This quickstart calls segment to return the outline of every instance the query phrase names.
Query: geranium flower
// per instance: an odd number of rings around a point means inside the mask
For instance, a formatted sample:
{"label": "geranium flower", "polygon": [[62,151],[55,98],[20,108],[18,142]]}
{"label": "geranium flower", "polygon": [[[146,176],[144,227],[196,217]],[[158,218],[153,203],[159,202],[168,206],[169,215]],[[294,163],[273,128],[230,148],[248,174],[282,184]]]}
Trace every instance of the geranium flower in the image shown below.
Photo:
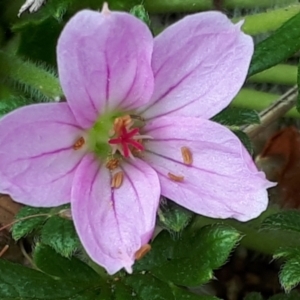
{"label": "geranium flower", "polygon": [[226,16],[218,12],[208,12],[191,15],[171,26],[154,38],[145,24],[130,14],[122,12],[111,12],[105,7],[101,13],[87,10],[79,12],[68,22],[59,39],[57,49],[59,76],[67,102],[30,105],[16,110],[1,119],[0,126],[0,192],[9,194],[17,201],[27,205],[45,207],[56,206],[71,202],[73,220],[80,239],[90,257],[112,274],[124,267],[130,273],[135,259],[146,246],[153,233],[160,194],[197,213],[214,218],[234,218],[244,221],[257,217],[267,206],[267,188],[273,185],[256,168],[249,154],[239,140],[231,131],[209,119],[227,106],[243,84],[253,51],[253,43],[250,37],[241,32],[240,24],[233,25]]}

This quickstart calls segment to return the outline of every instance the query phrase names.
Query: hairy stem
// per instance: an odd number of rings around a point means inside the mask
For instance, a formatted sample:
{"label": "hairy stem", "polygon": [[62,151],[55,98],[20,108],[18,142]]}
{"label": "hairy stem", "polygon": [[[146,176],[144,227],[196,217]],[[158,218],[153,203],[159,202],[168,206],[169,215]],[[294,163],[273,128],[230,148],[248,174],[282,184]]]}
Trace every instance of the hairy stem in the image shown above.
{"label": "hairy stem", "polygon": [[[195,12],[203,10],[213,9],[213,1],[211,0],[157,0],[145,0],[144,3],[147,10],[151,13],[191,12]],[[255,9],[260,8],[267,8],[277,6],[282,6],[292,4],[298,2],[295,0],[262,0],[258,1],[250,0],[224,0],[224,8],[228,9],[241,8]]]}

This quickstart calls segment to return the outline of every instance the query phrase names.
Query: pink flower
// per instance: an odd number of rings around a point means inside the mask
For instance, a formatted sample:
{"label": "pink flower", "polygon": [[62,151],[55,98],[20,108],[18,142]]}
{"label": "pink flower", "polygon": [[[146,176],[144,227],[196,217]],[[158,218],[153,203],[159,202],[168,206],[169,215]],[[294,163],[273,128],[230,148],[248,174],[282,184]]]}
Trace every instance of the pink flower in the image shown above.
{"label": "pink flower", "polygon": [[18,109],[0,120],[0,191],[11,195],[16,201],[33,206],[57,206],[70,202],[75,226],[82,243],[90,257],[112,274],[123,268],[131,272],[136,252],[150,241],[154,228],[160,194],[197,213],[216,218],[234,218],[244,221],[257,217],[267,206],[267,188],[273,185],[256,168],[249,154],[235,135],[228,129],[209,120],[229,104],[244,82],[253,50],[252,38],[241,32],[240,25],[234,25],[220,12],[206,12],[189,16],[171,26],[154,39],[145,24],[129,14],[121,12],[110,12],[105,8],[102,13],[85,10],[80,12],[69,21],[59,38],[57,50],[59,74],[67,102],[32,105]]}

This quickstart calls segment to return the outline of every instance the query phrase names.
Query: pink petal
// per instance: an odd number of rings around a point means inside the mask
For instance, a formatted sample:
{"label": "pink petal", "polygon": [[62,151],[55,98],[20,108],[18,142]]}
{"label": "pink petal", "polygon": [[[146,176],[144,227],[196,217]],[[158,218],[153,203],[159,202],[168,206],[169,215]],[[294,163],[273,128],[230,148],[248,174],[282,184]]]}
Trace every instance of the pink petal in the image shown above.
{"label": "pink petal", "polygon": [[226,16],[218,12],[203,12],[186,17],[168,28],[155,38],[152,65],[155,81],[155,88],[151,103],[144,114],[147,119],[168,114],[179,116],[195,116],[209,119],[227,106],[240,89],[246,77],[253,50],[253,42],[251,37],[242,33],[240,28],[241,24],[233,25]]}
{"label": "pink petal", "polygon": [[[162,195],[197,213],[214,218],[234,218],[243,222],[256,217],[266,209],[268,203],[267,188],[275,185],[266,180],[264,173],[257,170],[250,156],[236,136],[226,128],[214,122],[198,118],[178,117],[162,117],[149,122],[145,129],[145,134],[153,136],[153,140],[148,140],[145,146],[147,150],[143,157],[157,172],[161,183]],[[191,165],[184,164],[181,151],[181,147],[187,147],[192,154],[193,161]],[[184,177],[183,182],[175,182],[169,178],[168,173]]]}
{"label": "pink petal", "polygon": [[153,37],[145,24],[130,14],[118,12],[101,13],[87,10],[78,13],[68,22],[59,39],[57,50],[59,75],[63,89],[69,104],[79,123],[85,128],[90,127],[104,110],[121,109],[132,109],[147,103],[153,92],[153,76],[151,68],[151,58],[153,47]]}
{"label": "pink petal", "polygon": [[138,159],[128,162],[123,161],[121,167],[124,174],[124,179],[120,188],[111,188],[111,175],[109,170],[105,167],[105,163],[101,163],[92,154],[84,158],[75,176],[73,188],[71,205],[73,218],[76,229],[83,245],[89,256],[97,263],[105,268],[109,274],[113,274],[124,267],[130,274],[134,260],[134,255],[141,247],[148,242],[152,235],[155,224],[156,212],[158,206],[160,194],[160,187],[157,175],[154,170],[142,161]]}
{"label": "pink petal", "polygon": [[55,206],[70,202],[71,187],[75,170],[85,152],[83,148],[76,151],[72,148],[77,139],[82,135],[82,130],[77,124],[71,111],[66,103],[52,103],[50,104],[39,104],[27,106],[16,110],[2,118],[0,122],[0,192],[10,194],[15,201],[28,205],[35,206]]}

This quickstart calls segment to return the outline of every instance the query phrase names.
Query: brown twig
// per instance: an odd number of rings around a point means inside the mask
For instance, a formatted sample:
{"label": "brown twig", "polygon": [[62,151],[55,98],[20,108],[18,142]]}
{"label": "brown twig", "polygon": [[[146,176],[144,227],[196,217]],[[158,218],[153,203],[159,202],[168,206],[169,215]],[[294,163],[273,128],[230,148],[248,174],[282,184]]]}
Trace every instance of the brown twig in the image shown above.
{"label": "brown twig", "polygon": [[259,114],[261,123],[257,124],[242,126],[240,129],[244,131],[250,138],[253,138],[261,132],[272,123],[280,118],[288,112],[295,105],[297,101],[298,92],[298,88],[296,85],[283,95],[277,100]]}
{"label": "brown twig", "polygon": [[9,248],[9,245],[5,245],[1,251],[0,252],[0,257],[2,257]]}

